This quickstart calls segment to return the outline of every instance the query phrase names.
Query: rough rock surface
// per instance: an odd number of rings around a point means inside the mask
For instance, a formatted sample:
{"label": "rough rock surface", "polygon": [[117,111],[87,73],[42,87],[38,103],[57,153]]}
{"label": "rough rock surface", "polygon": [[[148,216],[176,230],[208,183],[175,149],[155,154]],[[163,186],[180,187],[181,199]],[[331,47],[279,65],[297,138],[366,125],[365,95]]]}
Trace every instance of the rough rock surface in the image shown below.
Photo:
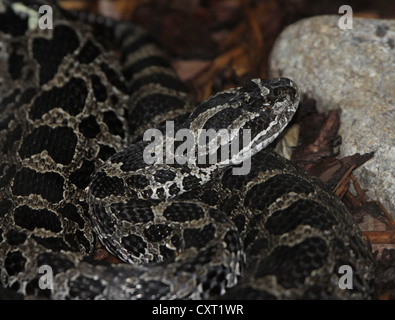
{"label": "rough rock surface", "polygon": [[338,25],[340,16],[319,16],[302,20],[290,26],[279,36],[272,51],[269,65],[270,75],[274,77],[283,76],[293,79],[299,86],[302,92],[315,99],[320,111],[338,108],[342,109],[340,133],[343,139],[341,150],[341,156],[374,151],[376,156],[355,172],[363,188],[370,190],[368,194],[372,199],[379,198],[395,219],[395,20],[353,18],[353,29],[341,30]]}

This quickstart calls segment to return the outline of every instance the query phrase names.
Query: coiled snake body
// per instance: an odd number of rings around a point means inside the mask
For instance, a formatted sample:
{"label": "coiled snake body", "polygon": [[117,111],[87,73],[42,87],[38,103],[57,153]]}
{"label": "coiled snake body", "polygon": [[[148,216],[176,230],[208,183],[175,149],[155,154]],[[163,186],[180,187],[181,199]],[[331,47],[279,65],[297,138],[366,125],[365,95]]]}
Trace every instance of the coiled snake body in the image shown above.
{"label": "coiled snake body", "polygon": [[[289,79],[253,80],[242,87],[225,91],[213,96],[193,110],[183,85],[172,70],[163,54],[144,31],[127,23],[85,24],[53,4],[53,29],[38,29],[34,18],[42,1],[1,1],[0,6],[0,149],[0,260],[2,285],[27,296],[43,296],[58,299],[126,299],[237,298],[261,299],[368,298],[372,293],[372,260],[359,230],[344,207],[323,184],[278,155],[263,148],[278,135],[293,115],[299,101],[297,86]],[[143,155],[150,148],[152,141],[142,141],[142,135],[150,128],[164,129],[167,120],[174,120],[174,130],[187,129],[199,137],[199,129],[228,129],[232,133],[228,146],[250,129],[251,143],[236,154],[228,154],[227,161],[208,164],[169,162],[147,164]],[[112,264],[95,261],[91,256],[97,236],[108,250],[130,264]],[[352,268],[352,290],[339,287],[340,269],[344,264]],[[50,290],[40,286],[41,266],[49,266],[53,274]],[[237,164],[249,157],[247,150],[252,153],[251,168],[246,174],[233,174]],[[169,139],[163,146],[162,152],[181,145],[182,140]],[[121,50],[120,58],[111,50],[115,45]]]}

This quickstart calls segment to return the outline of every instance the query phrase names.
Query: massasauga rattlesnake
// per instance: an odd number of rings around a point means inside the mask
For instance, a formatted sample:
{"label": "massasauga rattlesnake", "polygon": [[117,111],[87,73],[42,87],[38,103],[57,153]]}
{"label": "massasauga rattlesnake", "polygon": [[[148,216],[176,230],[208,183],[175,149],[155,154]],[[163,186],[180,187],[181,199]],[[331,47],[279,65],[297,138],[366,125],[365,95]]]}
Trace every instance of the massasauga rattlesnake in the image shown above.
{"label": "massasauga rattlesnake", "polygon": [[[213,96],[191,112],[191,105],[183,85],[170,67],[166,58],[145,32],[130,24],[105,20],[90,25],[53,5],[53,29],[38,28],[40,1],[4,1],[0,2],[0,244],[1,285],[30,297],[100,299],[217,298],[281,299],[368,298],[372,293],[372,260],[359,230],[343,206],[327,187],[270,150],[261,150],[276,137],[291,118],[299,102],[299,93],[295,84],[288,79],[252,80],[240,88],[228,90]],[[164,146],[153,150],[151,142],[142,139],[147,129],[158,128],[165,132],[166,120],[174,120],[174,132],[191,132],[198,138],[199,129],[227,129],[231,133],[228,146],[249,134],[252,142],[235,154],[226,154],[223,162],[146,164],[144,151],[161,151],[172,156],[184,140],[169,138]],[[97,237],[111,253],[130,264],[111,264],[96,261],[91,257]],[[340,268],[343,264],[352,268],[353,289],[339,288]],[[52,289],[42,288],[40,268],[45,266],[53,272]],[[253,154],[249,171],[244,174],[234,174],[248,158],[248,150]],[[214,155],[221,153],[214,146]],[[189,156],[197,156],[196,149]]]}

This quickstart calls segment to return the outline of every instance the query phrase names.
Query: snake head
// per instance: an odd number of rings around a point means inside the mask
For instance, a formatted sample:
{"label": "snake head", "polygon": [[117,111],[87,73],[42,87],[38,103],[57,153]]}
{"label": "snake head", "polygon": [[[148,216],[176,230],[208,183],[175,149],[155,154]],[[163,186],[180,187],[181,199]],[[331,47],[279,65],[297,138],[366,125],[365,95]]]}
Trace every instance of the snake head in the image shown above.
{"label": "snake head", "polygon": [[240,92],[244,92],[244,103],[239,107],[245,110],[247,120],[240,126],[240,130],[251,129],[251,140],[248,146],[251,150],[253,154],[257,153],[271,143],[283,130],[292,118],[296,111],[299,103],[300,97],[299,91],[296,85],[292,80],[285,78],[280,78],[271,80],[257,79],[253,79],[242,88]]}
{"label": "snake head", "polygon": [[186,126],[194,132],[197,141],[201,141],[200,136],[204,130],[211,130],[215,132],[226,132],[226,138],[218,138],[219,134],[211,137],[209,143],[217,147],[209,148],[211,154],[216,154],[221,146],[239,145],[237,152],[233,149],[230,154],[217,164],[238,164],[260,151],[273,141],[281,132],[292,118],[297,108],[299,101],[299,92],[295,83],[287,78],[280,78],[271,80],[257,79],[251,80],[242,87],[229,89],[216,94],[199,105],[190,116]]}
{"label": "snake head", "polygon": [[239,145],[242,145],[238,152],[234,153],[230,162],[234,164],[240,163],[257,153],[269,145],[283,130],[292,118],[296,111],[299,103],[300,97],[299,91],[296,85],[292,80],[285,78],[280,78],[271,80],[259,79],[254,79],[250,81],[242,87],[235,90],[233,98],[229,100],[229,105],[228,112],[233,108],[230,113],[239,114],[228,128],[238,133],[232,137],[231,140],[239,139]]}

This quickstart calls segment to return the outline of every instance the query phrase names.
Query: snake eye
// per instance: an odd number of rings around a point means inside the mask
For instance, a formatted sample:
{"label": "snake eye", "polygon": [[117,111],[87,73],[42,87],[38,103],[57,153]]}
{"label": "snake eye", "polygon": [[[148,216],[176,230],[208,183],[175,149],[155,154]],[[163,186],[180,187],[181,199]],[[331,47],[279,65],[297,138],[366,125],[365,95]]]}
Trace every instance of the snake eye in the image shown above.
{"label": "snake eye", "polygon": [[283,92],[283,88],[278,87],[274,89],[273,92],[274,95],[277,96],[281,95]]}

